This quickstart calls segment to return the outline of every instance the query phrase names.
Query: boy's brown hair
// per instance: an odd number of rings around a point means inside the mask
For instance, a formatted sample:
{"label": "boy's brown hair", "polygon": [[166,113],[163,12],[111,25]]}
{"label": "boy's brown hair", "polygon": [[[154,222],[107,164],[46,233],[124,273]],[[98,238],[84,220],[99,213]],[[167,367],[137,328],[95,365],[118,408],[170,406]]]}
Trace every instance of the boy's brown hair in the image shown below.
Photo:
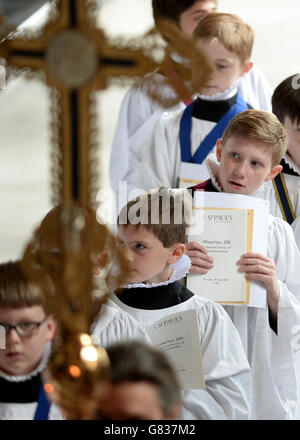
{"label": "boy's brown hair", "polygon": [[[180,15],[193,6],[196,2],[196,0],[152,0],[152,4],[154,21],[156,22],[162,19],[169,20],[173,20],[178,26],[179,22]],[[217,5],[217,0],[211,0],[214,1]]]}
{"label": "boy's brown hair", "polygon": [[274,114],[259,110],[247,110],[240,113],[232,119],[225,129],[222,139],[223,145],[232,137],[238,137],[255,140],[264,144],[272,150],[272,166],[280,164],[282,158],[287,148],[287,133],[285,129],[278,119]]}
{"label": "boy's brown hair", "polygon": [[164,188],[156,190],[152,190],[130,201],[122,208],[117,220],[118,226],[122,226],[126,227],[129,224],[136,226],[138,228],[142,225],[152,232],[162,243],[165,248],[169,248],[176,243],[186,243],[186,230],[189,223],[191,208],[189,194],[180,190],[168,190]]}
{"label": "boy's brown hair", "polygon": [[284,123],[285,117],[289,117],[292,123],[296,122],[299,126],[300,122],[300,73],[290,76],[281,82],[276,88],[273,94],[272,99],[272,109],[273,113],[277,116],[281,123]]}
{"label": "boy's brown hair", "polygon": [[13,308],[13,309],[40,305],[46,313],[50,313],[48,301],[47,303],[40,287],[35,283],[26,279],[23,273],[20,261],[10,262],[0,264],[0,308]]}
{"label": "boy's brown hair", "polygon": [[250,59],[254,42],[254,32],[252,28],[236,15],[227,13],[211,12],[200,19],[198,24],[193,33],[194,38],[198,39],[209,40],[216,38],[227,50],[234,53],[239,56],[242,64],[246,61]]}

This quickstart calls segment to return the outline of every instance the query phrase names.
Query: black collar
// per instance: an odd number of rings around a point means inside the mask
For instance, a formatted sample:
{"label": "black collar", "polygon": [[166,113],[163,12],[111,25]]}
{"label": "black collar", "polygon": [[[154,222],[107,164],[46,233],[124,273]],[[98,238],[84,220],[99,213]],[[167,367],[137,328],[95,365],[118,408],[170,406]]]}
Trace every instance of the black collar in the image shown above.
{"label": "black collar", "polygon": [[218,122],[222,117],[235,103],[237,99],[237,92],[234,96],[228,99],[219,101],[207,101],[199,97],[195,101],[193,109],[193,117],[200,119],[209,121],[214,122]]}
{"label": "black collar", "polygon": [[283,158],[280,164],[281,164],[283,168],[282,171],[285,174],[292,175],[300,177],[298,173],[292,169],[288,163],[286,162],[285,162],[284,158]]}
{"label": "black collar", "polygon": [[42,385],[41,375],[39,374],[29,379],[21,382],[12,382],[0,377],[0,402],[5,403],[23,403],[38,402],[39,392]]}
{"label": "black collar", "polygon": [[126,288],[120,291],[117,295],[120,300],[121,301],[128,306],[133,307],[138,309],[153,310],[168,308],[183,302],[195,295],[187,289],[183,284],[178,281],[176,281],[165,286],[161,286],[150,288]]}

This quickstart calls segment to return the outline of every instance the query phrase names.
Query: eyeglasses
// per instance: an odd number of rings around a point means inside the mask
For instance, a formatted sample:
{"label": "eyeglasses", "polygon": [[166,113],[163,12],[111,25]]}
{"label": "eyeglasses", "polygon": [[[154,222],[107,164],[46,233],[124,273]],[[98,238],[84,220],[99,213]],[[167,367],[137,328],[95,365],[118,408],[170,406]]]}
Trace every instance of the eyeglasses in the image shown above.
{"label": "eyeglasses", "polygon": [[20,337],[29,336],[36,332],[41,325],[47,320],[48,316],[46,316],[42,321],[36,322],[22,322],[16,325],[12,325],[4,323],[0,323],[0,328],[1,326],[5,329],[6,337],[10,332],[10,331],[14,329]]}

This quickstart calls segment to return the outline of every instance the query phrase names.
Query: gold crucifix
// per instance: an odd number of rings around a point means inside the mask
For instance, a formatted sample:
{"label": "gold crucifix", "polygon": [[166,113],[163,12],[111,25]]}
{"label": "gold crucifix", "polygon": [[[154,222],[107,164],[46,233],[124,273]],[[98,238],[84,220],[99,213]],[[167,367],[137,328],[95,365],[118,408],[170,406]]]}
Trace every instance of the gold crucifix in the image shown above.
{"label": "gold crucifix", "polygon": [[42,70],[46,73],[46,83],[57,91],[54,111],[59,111],[60,115],[59,144],[61,151],[61,186],[59,190],[60,197],[56,194],[56,204],[59,199],[68,202],[76,200],[83,206],[90,206],[91,200],[92,177],[89,164],[90,149],[93,144],[90,137],[90,119],[91,95],[92,91],[106,89],[108,79],[113,75],[118,76],[123,75],[136,77],[141,76],[157,67],[154,61],[145,55],[143,50],[120,49],[110,46],[103,32],[91,25],[91,18],[87,15],[92,2],[84,0],[65,0],[59,2],[57,6],[57,19],[49,23],[45,27],[42,38],[35,40],[25,40],[21,38],[13,38],[5,41],[0,50],[0,54],[6,58],[9,64],[14,66]]}

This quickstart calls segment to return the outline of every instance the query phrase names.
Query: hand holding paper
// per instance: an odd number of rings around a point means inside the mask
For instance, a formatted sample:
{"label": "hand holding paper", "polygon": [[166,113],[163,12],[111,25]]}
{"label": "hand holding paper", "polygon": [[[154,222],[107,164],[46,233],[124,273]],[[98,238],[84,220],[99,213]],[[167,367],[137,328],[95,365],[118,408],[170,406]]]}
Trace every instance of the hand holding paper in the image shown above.
{"label": "hand holding paper", "polygon": [[248,279],[253,280],[259,281],[263,283],[266,289],[267,293],[267,299],[270,310],[273,316],[273,318],[277,318],[277,313],[280,291],[276,273],[276,267],[274,262],[272,259],[262,255],[258,253],[244,253],[237,263],[239,267],[238,272],[245,272]]}
{"label": "hand holding paper", "polygon": [[201,245],[197,242],[193,241],[186,244],[186,253],[191,260],[192,265],[189,272],[195,273],[206,274],[213,266],[213,258],[209,256],[207,251],[204,246]]}

